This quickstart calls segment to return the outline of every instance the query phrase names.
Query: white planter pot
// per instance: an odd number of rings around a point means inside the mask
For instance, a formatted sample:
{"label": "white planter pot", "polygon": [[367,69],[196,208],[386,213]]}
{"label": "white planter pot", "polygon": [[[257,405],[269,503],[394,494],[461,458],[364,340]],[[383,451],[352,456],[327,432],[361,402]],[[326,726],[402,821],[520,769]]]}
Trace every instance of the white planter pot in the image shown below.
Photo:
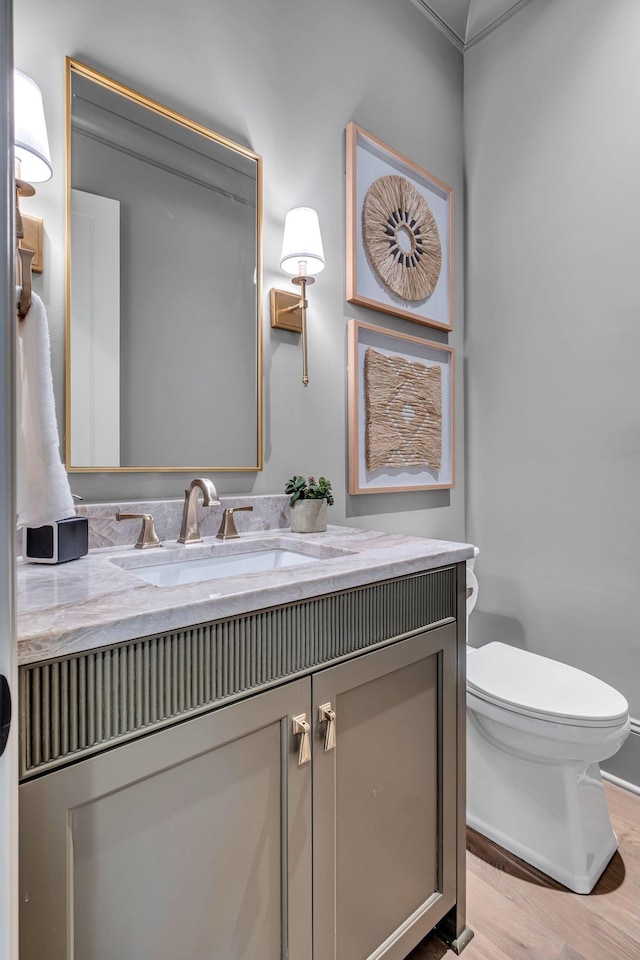
{"label": "white planter pot", "polygon": [[291,528],[292,532],[301,533],[310,533],[325,532],[327,524],[326,518],[327,508],[327,503],[326,499],[306,499],[296,501],[291,509]]}

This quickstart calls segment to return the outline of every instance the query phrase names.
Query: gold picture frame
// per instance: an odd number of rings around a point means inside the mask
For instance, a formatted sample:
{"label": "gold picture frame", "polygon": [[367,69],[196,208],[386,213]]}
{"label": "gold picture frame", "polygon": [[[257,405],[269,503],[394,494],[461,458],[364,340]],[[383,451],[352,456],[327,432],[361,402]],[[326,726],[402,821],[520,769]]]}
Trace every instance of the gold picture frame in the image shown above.
{"label": "gold picture frame", "polygon": [[439,329],[449,331],[453,329],[453,193],[452,188],[353,122],[346,127],[346,235],[347,301]]}

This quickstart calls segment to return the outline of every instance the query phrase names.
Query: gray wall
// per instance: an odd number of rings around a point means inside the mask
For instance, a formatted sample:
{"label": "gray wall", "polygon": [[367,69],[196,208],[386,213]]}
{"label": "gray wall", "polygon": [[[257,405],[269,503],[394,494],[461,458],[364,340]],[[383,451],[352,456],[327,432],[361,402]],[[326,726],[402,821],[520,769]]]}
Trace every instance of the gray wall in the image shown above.
{"label": "gray wall", "polygon": [[[62,398],[64,350],[64,56],[70,54],[254,149],[264,157],[265,469],[261,474],[213,476],[220,492],[281,493],[285,480],[295,472],[323,474],[333,481],[337,501],[329,518],[360,526],[455,539],[464,537],[463,387],[462,368],[463,278],[462,57],[409,0],[329,0],[321,5],[307,0],[236,0],[232,3],[187,0],[183,4],[102,0],[21,1],[16,12],[16,65],[33,76],[43,89],[55,170],[54,180],[42,185],[26,210],[45,217],[47,263],[42,288],[52,330],[54,374],[58,398]],[[344,289],[344,127],[352,119],[453,187],[456,194],[456,326],[448,341],[457,349],[456,485],[455,490],[352,497],[346,496],[346,320],[350,315],[447,343],[446,335],[346,304]],[[301,357],[297,336],[269,329],[268,293],[271,286],[289,286],[278,268],[285,212],[297,204],[318,208],[328,265],[310,292],[310,387],[301,384]],[[185,475],[72,475],[72,489],[90,500],[181,495]]]}
{"label": "gray wall", "polygon": [[[500,638],[585,669],[620,689],[630,702],[632,716],[640,718],[640,638],[637,609],[640,532],[640,402],[638,364],[640,353],[640,190],[638,186],[640,90],[640,4],[635,0],[535,0],[465,56],[465,139],[467,190],[467,309],[465,348],[467,379],[468,538],[480,547],[477,571],[481,587],[473,625],[477,642]],[[640,785],[640,737],[634,736],[611,767],[623,778]]]}

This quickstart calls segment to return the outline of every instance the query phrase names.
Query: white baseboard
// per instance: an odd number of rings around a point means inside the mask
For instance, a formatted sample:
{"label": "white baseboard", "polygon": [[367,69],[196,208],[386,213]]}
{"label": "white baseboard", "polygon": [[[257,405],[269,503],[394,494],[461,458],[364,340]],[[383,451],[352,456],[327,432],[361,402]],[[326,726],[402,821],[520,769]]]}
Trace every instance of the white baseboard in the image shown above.
{"label": "white baseboard", "polygon": [[640,786],[634,784],[620,778],[601,769],[602,778],[628,791],[640,796]]}

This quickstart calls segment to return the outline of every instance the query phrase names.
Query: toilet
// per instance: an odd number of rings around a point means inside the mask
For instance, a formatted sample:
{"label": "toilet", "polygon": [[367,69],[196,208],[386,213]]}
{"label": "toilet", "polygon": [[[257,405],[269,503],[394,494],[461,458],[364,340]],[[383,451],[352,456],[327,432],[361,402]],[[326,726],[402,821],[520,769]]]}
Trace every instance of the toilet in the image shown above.
{"label": "toilet", "polygon": [[[589,894],[618,846],[610,821],[598,763],[616,753],[630,733],[629,703],[616,689],[579,669],[500,642],[491,642],[479,648],[467,647],[467,825],[579,894]],[[475,559],[467,561],[467,619],[476,604],[478,585],[473,568]]]}

